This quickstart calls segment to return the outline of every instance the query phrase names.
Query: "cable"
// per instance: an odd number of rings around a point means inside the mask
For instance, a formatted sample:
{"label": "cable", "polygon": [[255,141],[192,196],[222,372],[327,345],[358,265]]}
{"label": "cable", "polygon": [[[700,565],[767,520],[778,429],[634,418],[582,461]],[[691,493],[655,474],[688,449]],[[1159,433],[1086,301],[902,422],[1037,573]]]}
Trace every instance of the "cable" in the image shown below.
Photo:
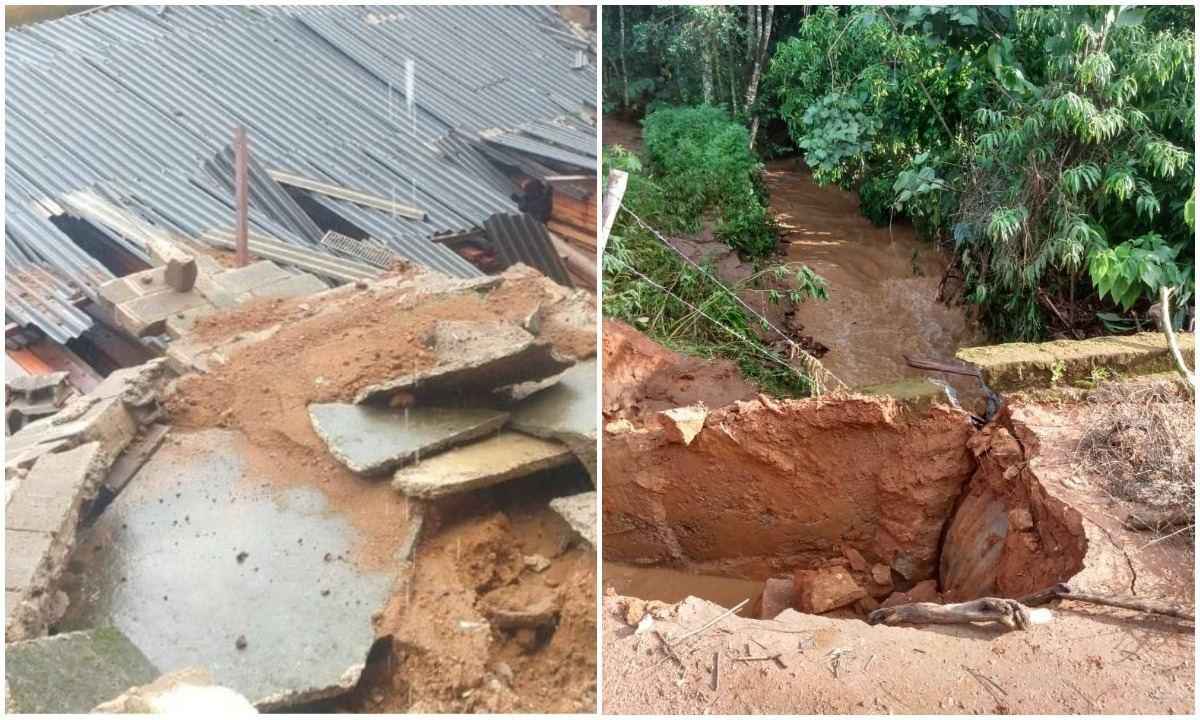
{"label": "cable", "polygon": [[[806,376],[785,360],[765,350],[759,345],[750,340],[740,333],[728,327],[704,311],[644,274],[628,263],[613,256],[609,257],[628,270],[642,279],[690,308],[695,312],[735,337],[749,347],[752,351],[765,358],[782,366],[806,382],[812,385],[817,394],[821,394],[823,390],[823,385],[817,373],[806,364],[805,369],[809,371],[811,375]],[[819,369],[827,374],[829,373],[818,365]],[[812,357],[805,354],[801,359],[808,358]]]}
{"label": "cable", "polygon": [[[817,376],[827,377],[842,389],[848,389],[847,385],[824,367],[816,357],[812,355],[725,285],[718,279],[675,247],[660,233],[646,223],[635,213],[623,204],[620,209],[628,214],[644,229],[652,234],[665,246],[723,290],[751,314],[776,333],[791,346],[793,354],[799,356],[805,367],[819,384],[823,384]],[[622,261],[623,266],[633,268]],[[665,287],[661,289],[670,293]],[[676,296],[682,302],[686,302]]]}

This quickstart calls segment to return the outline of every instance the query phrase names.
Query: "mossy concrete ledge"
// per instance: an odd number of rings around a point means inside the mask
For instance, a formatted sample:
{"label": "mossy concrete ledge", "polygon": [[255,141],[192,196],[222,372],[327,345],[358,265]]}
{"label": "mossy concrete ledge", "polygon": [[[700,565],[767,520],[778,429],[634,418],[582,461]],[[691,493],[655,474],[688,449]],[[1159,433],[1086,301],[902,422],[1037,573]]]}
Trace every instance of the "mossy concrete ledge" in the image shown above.
{"label": "mossy concrete ledge", "polygon": [[[1061,340],[1042,343],[1013,343],[960,349],[956,357],[981,369],[985,382],[994,390],[1005,391],[1073,384],[1092,381],[1115,375],[1132,376],[1170,371],[1174,364],[1165,334],[1148,332],[1131,335],[1100,337],[1081,340]],[[1194,333],[1178,334],[1180,348],[1187,363],[1194,366]]]}

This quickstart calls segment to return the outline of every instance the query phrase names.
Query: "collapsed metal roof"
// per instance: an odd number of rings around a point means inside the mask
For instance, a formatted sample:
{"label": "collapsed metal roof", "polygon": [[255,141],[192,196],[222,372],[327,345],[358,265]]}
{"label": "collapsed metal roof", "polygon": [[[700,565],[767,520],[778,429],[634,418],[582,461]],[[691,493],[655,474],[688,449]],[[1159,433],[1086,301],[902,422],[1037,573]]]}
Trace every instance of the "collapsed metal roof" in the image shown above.
{"label": "collapsed metal roof", "polygon": [[[479,230],[492,215],[518,212],[488,146],[518,159],[508,166],[595,168],[595,65],[580,53],[587,46],[551,8],[515,6],[375,6],[248,7],[230,6],[113,6],[7,31],[5,242],[10,287],[18,268],[54,278],[53,293],[20,279],[24,292],[42,298],[34,309],[5,309],[12,321],[37,325],[54,338],[78,336],[88,326],[61,295],[68,290],[90,299],[113,273],[74,242],[51,218],[70,212],[62,197],[87,188],[152,224],[195,239],[234,225],[234,203],[223,161],[236,126],[247,128],[252,159],[260,168],[371,195],[425,210],[421,220],[338,197],[296,188],[260,188],[251,195],[250,230],[318,253],[333,253],[284,199],[289,192],[407,259],[462,278],[481,272],[432,236]],[[139,246],[109,233],[104,236],[139,258],[145,255]],[[407,62],[415,63],[412,104],[405,94]],[[448,140],[459,150],[447,154]]]}

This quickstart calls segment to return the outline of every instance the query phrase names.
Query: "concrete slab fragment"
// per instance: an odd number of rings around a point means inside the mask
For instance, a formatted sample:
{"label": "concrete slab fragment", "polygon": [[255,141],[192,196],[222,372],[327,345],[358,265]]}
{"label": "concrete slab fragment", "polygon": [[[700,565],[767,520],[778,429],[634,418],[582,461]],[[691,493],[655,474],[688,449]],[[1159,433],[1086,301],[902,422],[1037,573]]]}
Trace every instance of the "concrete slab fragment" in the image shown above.
{"label": "concrete slab fragment", "polygon": [[223,271],[213,276],[213,283],[227,293],[236,296],[249,292],[266,285],[289,278],[291,274],[281,268],[271,261],[267,260],[261,260],[242,267]]}
{"label": "concrete slab fragment", "polygon": [[571,451],[564,445],[515,432],[505,431],[496,436],[468,446],[454,449],[397,471],[392,486],[407,496],[428,499],[471,491],[529,475],[538,471],[570,463],[574,459]]}
{"label": "concrete slab fragment", "polygon": [[596,359],[576,363],[563,374],[560,382],[525,399],[513,411],[513,429],[542,438],[557,440],[568,445],[584,466],[594,483],[596,472],[596,454],[598,411],[596,388]]}
{"label": "concrete slab fragment", "polygon": [[7,505],[5,516],[5,528],[11,530],[35,531],[54,534],[62,532],[77,523],[80,507],[86,496],[94,494],[98,480],[97,473],[103,468],[100,443],[88,443],[69,451],[48,454],[39,458],[22,481]]}
{"label": "concrete slab fragment", "polygon": [[596,523],[597,513],[595,492],[589,492],[569,496],[556,498],[549,503],[550,508],[560,515],[574,530],[590,544],[595,548],[596,542]]}
{"label": "concrete slab fragment", "polygon": [[469,398],[483,396],[498,388],[548,377],[562,372],[573,364],[573,360],[559,355],[549,343],[539,340],[515,324],[502,322],[442,321],[436,323],[430,341],[439,359],[434,367],[365,388],[354,398],[357,404],[403,392],[411,393],[420,404],[435,404],[448,397]]}
{"label": "concrete slab fragment", "polygon": [[39,566],[53,544],[53,536],[46,532],[5,529],[5,590],[19,593],[32,584]]}
{"label": "concrete slab fragment", "polygon": [[327,285],[314,275],[306,274],[290,275],[286,279],[279,280],[251,290],[250,295],[256,298],[284,298],[304,296],[321,292],[329,289]]}
{"label": "concrete slab fragment", "polygon": [[[247,697],[262,710],[339,694],[356,683],[375,636],[370,615],[385,605],[395,578],[392,571],[367,572],[350,562],[328,562],[325,556],[353,558],[362,535],[343,517],[331,511],[322,492],[305,486],[278,490],[253,475],[238,450],[238,433],[214,430],[175,436],[178,442],[164,445],[80,540],[95,550],[64,626],[68,630],[114,623],[164,673],[188,667],[207,667],[216,682]],[[245,636],[245,646],[239,650],[238,636]]]}
{"label": "concrete slab fragment", "polygon": [[99,704],[111,699],[133,686],[151,682],[159,672],[133,643],[118,630],[110,626],[92,630],[68,633],[10,644],[5,646],[6,710],[17,713],[86,713]]}
{"label": "concrete slab fragment", "polygon": [[116,460],[110,468],[104,482],[105,487],[114,495],[120,493],[132,478],[157,449],[170,430],[169,426],[155,422],[147,428]]}
{"label": "concrete slab fragment", "polygon": [[314,429],[337,459],[354,472],[365,475],[381,474],[454,446],[463,444],[498,431],[508,420],[508,413],[487,409],[416,407],[401,410],[349,404],[332,403],[309,405],[309,413]]}

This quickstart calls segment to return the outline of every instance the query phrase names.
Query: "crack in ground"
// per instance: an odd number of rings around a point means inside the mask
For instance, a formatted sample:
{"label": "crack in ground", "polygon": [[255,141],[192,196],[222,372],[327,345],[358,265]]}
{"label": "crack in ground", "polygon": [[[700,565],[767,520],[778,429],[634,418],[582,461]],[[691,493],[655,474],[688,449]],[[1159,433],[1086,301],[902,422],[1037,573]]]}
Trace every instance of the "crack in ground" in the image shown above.
{"label": "crack in ground", "polygon": [[1103,533],[1114,547],[1119,550],[1121,554],[1125,559],[1131,574],[1131,579],[1129,585],[1129,590],[1131,595],[1137,596],[1136,586],[1137,580],[1137,572],[1134,563],[1122,544],[1118,543],[1110,531],[1102,525],[1091,518],[1077,508],[1075,508],[1080,515]]}

